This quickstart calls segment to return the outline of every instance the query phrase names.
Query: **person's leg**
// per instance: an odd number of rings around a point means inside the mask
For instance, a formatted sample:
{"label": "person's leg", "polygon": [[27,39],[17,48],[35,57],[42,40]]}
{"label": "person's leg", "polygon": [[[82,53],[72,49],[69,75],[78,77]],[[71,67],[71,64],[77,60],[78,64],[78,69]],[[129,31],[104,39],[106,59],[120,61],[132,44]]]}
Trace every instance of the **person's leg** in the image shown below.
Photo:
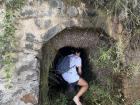
{"label": "person's leg", "polygon": [[76,96],[80,97],[81,96],[86,92],[88,88],[88,84],[84,79],[80,78],[78,82],[78,85],[82,87],[80,89]]}
{"label": "person's leg", "polygon": [[88,84],[84,79],[80,78],[78,82],[78,85],[81,86],[80,90],[78,92],[74,98],[73,97],[74,102],[78,105],[82,105],[80,101],[79,100],[80,97],[86,92],[88,88]]}

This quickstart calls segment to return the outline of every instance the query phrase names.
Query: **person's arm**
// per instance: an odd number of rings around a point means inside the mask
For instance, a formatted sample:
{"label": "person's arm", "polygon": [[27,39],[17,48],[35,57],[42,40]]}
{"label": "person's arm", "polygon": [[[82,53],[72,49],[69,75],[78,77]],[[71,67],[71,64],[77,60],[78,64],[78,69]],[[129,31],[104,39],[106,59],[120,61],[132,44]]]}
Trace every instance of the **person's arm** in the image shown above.
{"label": "person's arm", "polygon": [[82,73],[82,67],[80,66],[78,66],[78,73],[81,77]]}
{"label": "person's arm", "polygon": [[78,57],[75,62],[76,62],[77,71],[80,76],[82,75],[82,62],[80,57]]}

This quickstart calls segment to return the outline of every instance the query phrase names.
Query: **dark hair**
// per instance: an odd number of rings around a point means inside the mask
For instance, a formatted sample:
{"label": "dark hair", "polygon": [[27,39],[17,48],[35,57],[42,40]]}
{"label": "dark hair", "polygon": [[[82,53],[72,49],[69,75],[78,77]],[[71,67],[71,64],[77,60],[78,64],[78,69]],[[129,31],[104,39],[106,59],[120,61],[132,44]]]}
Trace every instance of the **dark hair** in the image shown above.
{"label": "dark hair", "polygon": [[80,53],[81,52],[80,48],[72,48],[71,50],[71,54]]}
{"label": "dark hair", "polygon": [[80,48],[75,48],[75,53],[80,53],[81,52]]}
{"label": "dark hair", "polygon": [[70,52],[71,54],[75,54],[75,48],[72,48]]}

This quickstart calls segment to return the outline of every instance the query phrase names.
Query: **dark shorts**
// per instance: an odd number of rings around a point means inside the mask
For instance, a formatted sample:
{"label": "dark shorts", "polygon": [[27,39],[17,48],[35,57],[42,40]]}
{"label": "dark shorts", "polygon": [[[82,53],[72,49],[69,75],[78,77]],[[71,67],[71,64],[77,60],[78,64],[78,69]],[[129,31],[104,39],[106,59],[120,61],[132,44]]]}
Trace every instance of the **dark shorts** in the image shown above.
{"label": "dark shorts", "polygon": [[70,85],[68,86],[76,87],[74,86],[78,85],[78,81],[77,81],[73,83],[68,84]]}
{"label": "dark shorts", "polygon": [[76,81],[76,82],[68,84],[68,88],[69,92],[71,92],[75,90],[76,86],[77,84],[78,86],[78,81]]}

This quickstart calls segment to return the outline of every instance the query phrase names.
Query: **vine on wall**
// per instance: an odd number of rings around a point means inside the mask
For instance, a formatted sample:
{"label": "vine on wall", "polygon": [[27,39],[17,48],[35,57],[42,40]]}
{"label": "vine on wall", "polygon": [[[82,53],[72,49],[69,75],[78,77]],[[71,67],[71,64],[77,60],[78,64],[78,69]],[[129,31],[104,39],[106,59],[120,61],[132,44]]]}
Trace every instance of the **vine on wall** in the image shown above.
{"label": "vine on wall", "polygon": [[15,33],[16,29],[14,25],[15,25],[15,20],[16,18],[15,11],[18,11],[20,9],[24,2],[24,0],[6,0],[4,3],[6,8],[4,21],[3,23],[4,31],[5,32],[1,33],[0,40],[0,49],[1,49],[0,51],[2,60],[1,61],[1,65],[3,65],[2,68],[5,72],[5,76],[7,81],[6,86],[6,88],[10,88],[12,86],[11,83],[12,72],[15,68],[16,54],[16,42],[17,40],[15,38]]}

